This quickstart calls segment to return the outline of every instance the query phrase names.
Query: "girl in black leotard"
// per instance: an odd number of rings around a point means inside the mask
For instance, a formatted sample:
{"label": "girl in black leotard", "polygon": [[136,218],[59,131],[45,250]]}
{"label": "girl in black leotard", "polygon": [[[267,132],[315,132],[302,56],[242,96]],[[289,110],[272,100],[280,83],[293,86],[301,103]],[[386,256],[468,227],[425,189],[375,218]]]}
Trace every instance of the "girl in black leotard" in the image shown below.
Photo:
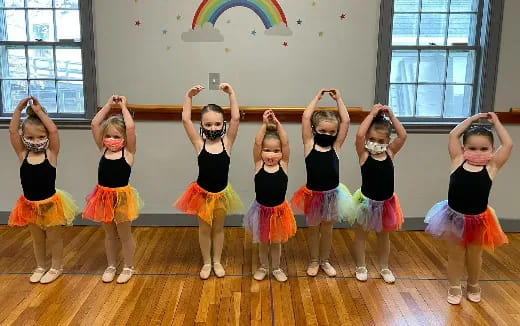
{"label": "girl in black leotard", "polygon": [[[460,304],[462,297],[462,291],[460,281],[464,273],[464,263],[466,260],[468,273],[467,288],[467,298],[473,302],[479,302],[481,298],[480,287],[478,283],[482,262],[482,248],[492,249],[508,242],[507,238],[501,229],[493,209],[487,204],[492,182],[498,171],[505,164],[511,153],[513,144],[510,136],[494,112],[478,114],[468,118],[452,130],[449,136],[449,152],[451,159],[451,173],[447,200],[438,203],[427,213],[425,221],[428,225],[426,231],[436,237],[448,240],[448,281],[449,285],[447,301],[451,304]],[[490,130],[482,126],[470,126],[481,118],[486,119],[494,126],[502,145],[493,153],[493,135]],[[460,140],[461,136],[463,140],[461,145]]]}
{"label": "girl in black leotard", "polygon": [[287,134],[272,110],[265,110],[263,117],[263,123],[256,136],[253,151],[253,157],[255,165],[255,188],[256,198],[244,218],[244,226],[253,236],[253,242],[259,243],[259,254],[260,266],[254,274],[254,279],[263,280],[268,273],[269,265],[269,250],[271,254],[272,273],[276,280],[284,283],[288,278],[280,267],[281,245],[296,234],[296,225],[294,217],[289,205],[285,198],[288,180],[287,174],[290,153]]}
{"label": "girl in black leotard", "polygon": [[[10,125],[10,135],[11,143],[19,159],[20,165],[20,177],[23,191],[9,217],[9,226],[28,226],[32,237],[37,266],[30,278],[30,282],[50,283],[60,276],[62,272],[62,256],[63,250],[62,225],[70,225],[79,209],[68,194],[55,188],[57,159],[60,147],[60,141],[57,127],[47,115],[36,98],[30,97],[22,99],[14,111]],[[45,266],[46,254],[46,237],[49,241],[52,260],[51,268],[47,271]],[[28,116],[22,123],[20,136],[19,130],[21,113],[28,104],[27,111]]]}
{"label": "girl in black leotard", "polygon": [[[398,198],[394,191],[394,173],[393,160],[404,144],[407,136],[406,131],[389,107],[378,104],[374,106],[370,112],[361,124],[356,135],[356,149],[361,167],[362,185],[353,195],[353,210],[349,217],[350,223],[356,227],[354,248],[357,268],[355,272],[356,278],[360,281],[367,281],[368,275],[365,260],[365,247],[368,231],[377,231],[378,243],[378,265],[380,274],[386,283],[395,283],[395,278],[388,266],[390,247],[389,232],[399,229],[404,221]],[[390,138],[393,125],[397,135],[394,139]]]}
{"label": "girl in black leotard", "polygon": [[198,155],[199,175],[196,182],[191,183],[186,191],[174,204],[177,209],[188,214],[198,216],[199,230],[199,240],[203,261],[203,266],[200,272],[200,278],[205,279],[209,278],[212,267],[217,277],[225,277],[225,271],[221,263],[221,259],[224,237],[224,220],[225,216],[242,208],[239,197],[228,182],[228,174],[232,147],[238,131],[240,116],[239,108],[234,91],[228,83],[222,83],[219,88],[230,96],[231,118],[226,134],[226,128],[223,109],[219,105],[211,104],[204,107],[201,112],[201,121],[200,134],[196,129],[191,121],[192,97],[198,94],[204,87],[199,85],[191,88],[186,94],[182,114],[182,119],[185,130]]}
{"label": "girl in black leotard", "polygon": [[[339,182],[339,153],[342,145],[347,135],[350,120],[347,110],[337,89],[321,89],[316,95],[304,112],[302,118],[302,135],[307,176],[307,183],[294,194],[291,200],[291,204],[294,210],[305,214],[309,231],[308,241],[311,259],[306,272],[310,276],[316,276],[320,267],[329,276],[336,276],[336,271],[329,261],[329,257],[332,243],[332,230],[334,222],[345,220],[350,200],[350,194],[347,188]],[[314,111],[318,102],[326,92],[336,101],[339,115],[333,111]]]}
{"label": "girl in black leotard", "polygon": [[[125,283],[129,281],[134,271],[134,263],[135,243],[131,231],[131,222],[138,218],[142,203],[136,190],[128,184],[136,150],[136,144],[135,125],[132,117],[127,107],[127,102],[124,96],[113,95],[92,120],[92,132],[95,142],[99,149],[101,156],[98,168],[98,184],[87,198],[87,204],[84,209],[83,218],[103,223],[103,227],[105,231],[105,244],[108,266],[103,274],[102,279],[105,283],[111,282],[115,277],[117,262],[118,242],[121,242],[124,260],[124,267],[116,283]],[[119,105],[122,115],[114,115],[105,120],[106,116],[115,105]]]}

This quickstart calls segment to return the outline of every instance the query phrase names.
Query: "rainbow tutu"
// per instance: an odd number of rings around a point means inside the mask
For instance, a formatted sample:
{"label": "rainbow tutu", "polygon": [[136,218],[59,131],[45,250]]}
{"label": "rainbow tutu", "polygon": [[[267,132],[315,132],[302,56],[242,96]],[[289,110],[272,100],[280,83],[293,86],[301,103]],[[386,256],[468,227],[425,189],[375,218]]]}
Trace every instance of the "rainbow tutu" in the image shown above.
{"label": "rainbow tutu", "polygon": [[281,204],[273,207],[264,206],[260,204],[255,199],[248,211],[244,216],[244,226],[246,230],[252,233],[254,243],[262,242],[265,243],[283,243],[288,241],[288,239],[294,236],[296,232],[296,224],[294,216],[287,201],[285,201]]}
{"label": "rainbow tutu", "polygon": [[382,232],[380,231],[388,232],[400,229],[404,220],[403,215],[397,195],[395,194],[389,199],[382,201],[378,201],[367,198],[362,193],[360,188],[354,194],[352,198],[352,205],[351,210],[349,213],[349,221],[352,225],[356,223],[360,225],[364,230],[369,231]]}
{"label": "rainbow tutu", "polygon": [[8,225],[13,226],[24,226],[28,224],[35,224],[43,228],[61,225],[71,225],[76,215],[80,211],[78,207],[74,202],[70,194],[56,188],[56,193],[47,199],[38,201],[31,201],[26,199],[22,194],[18,199],[9,217]]}
{"label": "rainbow tutu", "polygon": [[425,223],[427,223],[426,232],[436,237],[458,243],[465,247],[470,244],[477,245],[491,250],[508,242],[507,236],[503,232],[493,209],[489,205],[483,213],[476,215],[469,215],[460,213],[450,208],[447,199],[438,203],[431,208],[426,215]]}
{"label": "rainbow tutu", "polygon": [[236,212],[243,208],[242,201],[229,183],[226,188],[220,192],[216,193],[209,192],[200,187],[196,182],[192,182],[178,200],[172,205],[180,211],[190,215],[198,215],[202,220],[211,225],[214,218],[215,211],[219,210],[223,210],[225,215]]}
{"label": "rainbow tutu", "polygon": [[96,222],[109,223],[113,221],[117,224],[134,220],[138,218],[143,203],[136,189],[135,189],[129,185],[122,187],[110,188],[97,185],[94,189],[86,198],[87,203],[83,212],[83,218],[91,220]]}
{"label": "rainbow tutu", "polygon": [[316,191],[308,189],[305,185],[295,192],[290,202],[294,211],[305,214],[307,225],[312,226],[318,226],[322,221],[341,222],[345,221],[351,204],[351,195],[345,184],[340,184],[335,189],[324,191]]}

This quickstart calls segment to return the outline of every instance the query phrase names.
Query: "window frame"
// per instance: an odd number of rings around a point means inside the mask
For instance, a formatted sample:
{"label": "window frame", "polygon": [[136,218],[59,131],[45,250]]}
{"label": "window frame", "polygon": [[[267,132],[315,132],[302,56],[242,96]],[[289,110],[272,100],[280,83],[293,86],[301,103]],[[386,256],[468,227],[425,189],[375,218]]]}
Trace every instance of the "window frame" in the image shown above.
{"label": "window frame", "polygon": [[[66,125],[73,128],[78,127],[82,127],[86,121],[92,119],[96,112],[97,98],[96,80],[95,57],[93,19],[92,0],[78,0],[78,6],[80,25],[80,34],[81,38],[80,42],[75,42],[71,40],[63,41],[44,42],[32,41],[0,41],[0,46],[21,46],[25,47],[27,58],[27,46],[41,46],[58,47],[56,46],[65,47],[70,46],[81,49],[83,82],[84,112],[79,114],[69,113],[49,113],[50,117],[59,124]],[[0,123],[6,124],[11,119],[12,113],[3,111],[2,95],[0,93]],[[58,80],[57,76],[48,80]],[[28,10],[26,8],[17,10]],[[26,80],[30,80],[29,75]]]}
{"label": "window frame", "polygon": [[[479,38],[475,58],[474,86],[472,97],[472,106],[470,110],[470,114],[493,111],[498,67],[504,0],[479,0],[479,11],[482,10],[482,17],[477,17],[477,32],[475,36]],[[387,103],[389,96],[391,62],[393,48],[416,50],[432,48],[437,50],[448,49],[456,50],[458,46],[398,46],[392,47],[392,33],[394,10],[394,0],[380,0],[380,11],[378,45],[376,74],[375,97],[374,103]],[[422,130],[430,128],[440,130],[451,127],[466,118],[437,118],[415,117],[398,117],[403,122],[410,127]]]}

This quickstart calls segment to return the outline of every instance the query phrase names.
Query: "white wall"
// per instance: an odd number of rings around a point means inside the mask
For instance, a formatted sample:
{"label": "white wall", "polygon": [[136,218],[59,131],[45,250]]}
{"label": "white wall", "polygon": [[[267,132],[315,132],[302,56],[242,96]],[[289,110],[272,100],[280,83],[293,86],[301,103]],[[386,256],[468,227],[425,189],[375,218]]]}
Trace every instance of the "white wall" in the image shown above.
{"label": "white wall", "polygon": [[[241,105],[306,105],[318,87],[339,86],[351,106],[369,106],[373,99],[377,44],[378,8],[376,1],[350,1],[343,5],[350,17],[345,30],[338,31],[333,28],[336,21],[327,21],[343,1],[330,1],[335,10],[314,9],[294,4],[286,9],[289,20],[295,21],[298,12],[312,35],[317,28],[311,23],[313,19],[324,20],[325,32],[340,35],[335,39],[322,39],[323,43],[293,45],[302,35],[295,34],[290,40],[290,49],[271,47],[271,39],[263,35],[258,47],[232,40],[239,38],[232,26],[223,26],[226,44],[186,44],[180,41],[180,33],[186,30],[186,21],[177,28],[175,17],[179,11],[184,14],[196,6],[196,1],[177,11],[178,1],[152,1],[94,0],[99,105],[114,91],[127,95],[133,103],[180,104],[186,88],[199,81],[206,83],[208,72],[219,72],[235,85]],[[145,213],[173,213],[172,203],[197,173],[195,154],[179,122],[137,122],[138,150],[131,180],[145,200]],[[435,202],[446,198],[449,169],[445,135],[412,134],[396,161],[396,187],[405,215],[409,217],[422,216]],[[98,155],[88,130],[63,130],[57,186],[70,192],[80,203],[96,182]],[[520,53],[518,34],[520,27],[516,13],[520,12],[520,1],[507,0],[504,18],[497,95],[497,110],[520,105],[513,86],[520,84]],[[232,157],[230,180],[247,206],[254,195],[251,156],[251,146],[258,124],[242,123]],[[518,194],[520,156],[516,147],[511,159],[498,176],[493,186],[491,201],[500,217],[520,219],[520,214],[514,201]],[[9,211],[19,194],[18,166],[9,144],[7,130],[0,130],[0,153],[2,192],[0,199],[0,211]],[[290,138],[292,153],[288,196],[306,181],[299,124],[289,124],[287,128]],[[353,137],[358,125],[352,125],[341,159],[341,179],[352,191],[361,184],[353,146]],[[196,98],[196,105],[211,102],[225,104],[226,96],[210,91]],[[516,144],[520,144],[520,126],[507,126]],[[171,40],[163,42],[159,31],[165,26],[172,32]],[[139,31],[132,26],[133,19],[141,19],[143,23]],[[245,22],[230,14],[229,19],[239,25]],[[217,49],[231,47],[232,57]],[[323,54],[325,59],[316,64],[317,54]],[[171,43],[171,53],[161,48]],[[283,1],[281,6],[289,6],[288,1]],[[257,31],[263,28],[257,23]]]}

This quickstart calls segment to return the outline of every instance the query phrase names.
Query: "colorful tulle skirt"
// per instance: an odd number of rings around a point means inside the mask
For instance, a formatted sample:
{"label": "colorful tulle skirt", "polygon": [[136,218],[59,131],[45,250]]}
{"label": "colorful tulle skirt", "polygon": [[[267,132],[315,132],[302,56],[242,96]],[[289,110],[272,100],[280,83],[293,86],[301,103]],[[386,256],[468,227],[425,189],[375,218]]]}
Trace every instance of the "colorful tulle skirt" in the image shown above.
{"label": "colorful tulle skirt", "polygon": [[97,185],[86,198],[87,203],[83,212],[83,218],[91,220],[96,222],[109,223],[113,221],[117,224],[134,220],[138,218],[143,203],[136,189],[129,185],[122,187],[113,188]]}
{"label": "colorful tulle skirt", "polygon": [[426,232],[438,238],[454,242],[460,244],[464,247],[470,244],[477,245],[491,250],[508,242],[507,237],[501,228],[495,213],[493,209],[489,206],[483,213],[476,215],[469,215],[460,213],[450,208],[447,199],[438,203],[431,208],[426,215],[425,223],[427,223]]}
{"label": "colorful tulle skirt", "polygon": [[216,193],[209,192],[201,188],[196,182],[192,182],[178,200],[172,205],[180,211],[190,215],[198,215],[202,220],[211,225],[217,211],[223,211],[223,215],[228,215],[231,213],[235,213],[243,208],[242,201],[229,183],[223,191]]}
{"label": "colorful tulle skirt", "polygon": [[369,231],[382,232],[380,231],[389,232],[400,229],[404,220],[403,215],[397,195],[395,194],[389,199],[382,201],[378,201],[367,198],[362,194],[361,189],[358,189],[352,197],[352,205],[348,215],[349,215],[349,221],[351,225],[357,224],[361,226],[364,230]]}
{"label": "colorful tulle skirt", "polygon": [[43,228],[61,225],[71,225],[75,217],[80,211],[78,207],[74,202],[70,194],[56,188],[56,193],[47,199],[38,201],[31,201],[26,199],[22,194],[18,199],[9,217],[8,225],[13,226],[24,226],[28,224],[35,224]]}
{"label": "colorful tulle skirt", "polygon": [[305,185],[295,192],[290,202],[293,209],[296,212],[305,214],[307,225],[312,226],[318,226],[322,221],[335,222],[342,222],[346,220],[349,209],[351,205],[351,195],[345,184],[339,184],[339,186],[334,189],[326,191],[316,191],[308,189]]}
{"label": "colorful tulle skirt", "polygon": [[287,201],[285,201],[281,204],[273,207],[264,206],[260,204],[255,200],[252,204],[248,211],[244,216],[244,226],[246,230],[252,233],[254,243],[262,242],[265,243],[284,243],[288,241],[288,239],[294,236],[296,232],[296,224],[294,216],[290,207]]}

